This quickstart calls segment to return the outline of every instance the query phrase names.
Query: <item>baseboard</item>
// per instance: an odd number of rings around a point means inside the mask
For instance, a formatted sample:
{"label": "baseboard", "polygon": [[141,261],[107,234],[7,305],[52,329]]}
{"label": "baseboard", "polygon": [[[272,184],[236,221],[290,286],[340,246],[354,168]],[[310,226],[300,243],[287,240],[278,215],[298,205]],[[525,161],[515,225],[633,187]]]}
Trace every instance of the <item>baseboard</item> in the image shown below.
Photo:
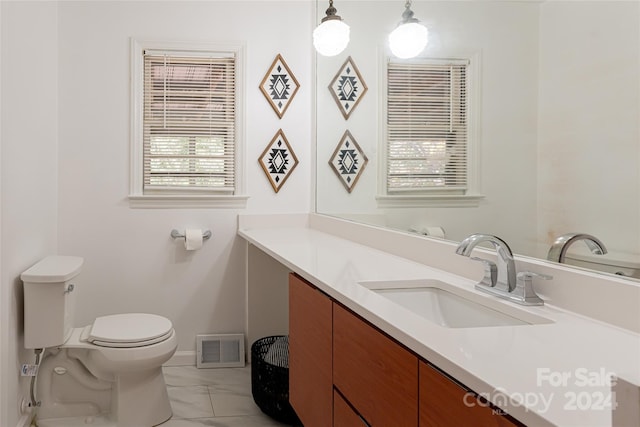
{"label": "baseboard", "polygon": [[196,351],[178,351],[162,366],[196,366]]}

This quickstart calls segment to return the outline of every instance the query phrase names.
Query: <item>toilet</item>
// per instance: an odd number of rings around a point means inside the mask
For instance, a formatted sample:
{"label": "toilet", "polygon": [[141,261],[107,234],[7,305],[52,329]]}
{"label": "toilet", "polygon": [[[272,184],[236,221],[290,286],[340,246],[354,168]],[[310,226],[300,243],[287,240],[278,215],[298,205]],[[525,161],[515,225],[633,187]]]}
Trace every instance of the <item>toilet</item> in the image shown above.
{"label": "toilet", "polygon": [[640,263],[635,254],[611,251],[603,255],[596,255],[592,253],[584,248],[580,247],[574,249],[566,254],[564,263],[576,266],[598,271],[636,279],[640,279]]}
{"label": "toilet", "polygon": [[36,398],[40,403],[36,410],[36,420],[39,427],[68,427],[93,425],[104,427],[149,427],[158,425],[168,420],[172,413],[161,365],[171,358],[177,347],[177,337],[170,320],[154,314],[142,313],[117,314],[98,317],[89,326],[73,327],[73,315],[75,304],[75,285],[72,280],[80,273],[84,258],[72,256],[48,256],[21,274],[24,285],[24,341],[26,349],[45,349],[37,376]]}

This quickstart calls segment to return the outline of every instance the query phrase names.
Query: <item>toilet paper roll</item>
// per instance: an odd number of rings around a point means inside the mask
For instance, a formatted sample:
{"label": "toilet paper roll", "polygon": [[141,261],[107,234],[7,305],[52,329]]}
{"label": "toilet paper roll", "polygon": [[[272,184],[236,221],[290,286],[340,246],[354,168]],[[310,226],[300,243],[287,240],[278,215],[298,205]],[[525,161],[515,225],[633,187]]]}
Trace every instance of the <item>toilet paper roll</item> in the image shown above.
{"label": "toilet paper roll", "polygon": [[445,236],[444,228],[436,226],[432,226],[430,227],[425,227],[425,233],[427,236],[439,238],[444,238]]}
{"label": "toilet paper roll", "polygon": [[196,250],[201,248],[203,244],[203,233],[201,229],[185,229],[185,249],[190,251],[192,250]]}

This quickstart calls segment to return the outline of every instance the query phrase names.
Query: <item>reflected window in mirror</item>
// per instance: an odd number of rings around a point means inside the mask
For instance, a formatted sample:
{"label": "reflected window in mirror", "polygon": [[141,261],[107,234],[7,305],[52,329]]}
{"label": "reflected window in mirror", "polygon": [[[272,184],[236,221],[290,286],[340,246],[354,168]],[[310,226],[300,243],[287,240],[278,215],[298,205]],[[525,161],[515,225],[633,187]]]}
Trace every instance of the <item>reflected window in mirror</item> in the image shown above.
{"label": "reflected window in mirror", "polygon": [[386,126],[382,134],[381,148],[382,158],[379,203],[392,205],[396,203],[423,201],[428,205],[435,200],[441,204],[443,200],[469,202],[469,195],[477,196],[477,180],[473,172],[476,160],[474,146],[478,142],[474,134],[471,101],[472,90],[477,84],[471,65],[471,59],[418,59],[406,61],[386,57],[383,99],[384,116],[381,121]]}

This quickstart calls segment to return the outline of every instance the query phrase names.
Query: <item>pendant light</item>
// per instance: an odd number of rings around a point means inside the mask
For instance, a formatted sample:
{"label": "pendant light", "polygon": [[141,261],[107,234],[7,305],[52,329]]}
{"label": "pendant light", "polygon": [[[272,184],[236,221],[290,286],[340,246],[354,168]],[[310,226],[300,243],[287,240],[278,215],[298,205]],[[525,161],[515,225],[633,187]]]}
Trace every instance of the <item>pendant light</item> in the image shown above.
{"label": "pendant light", "polygon": [[345,49],[349,42],[350,27],[342,21],[341,17],[336,15],[337,11],[333,4],[333,0],[329,0],[329,7],[326,11],[326,16],[322,19],[320,24],[313,32],[313,44],[318,53],[324,56],[334,56],[339,54]]}
{"label": "pendant light", "polygon": [[404,59],[412,58],[416,56],[426,47],[428,40],[428,31],[426,27],[419,22],[419,20],[413,17],[414,13],[411,9],[411,1],[407,0],[405,4],[405,10],[402,15],[402,20],[395,29],[389,36],[389,44],[391,51],[396,57]]}

